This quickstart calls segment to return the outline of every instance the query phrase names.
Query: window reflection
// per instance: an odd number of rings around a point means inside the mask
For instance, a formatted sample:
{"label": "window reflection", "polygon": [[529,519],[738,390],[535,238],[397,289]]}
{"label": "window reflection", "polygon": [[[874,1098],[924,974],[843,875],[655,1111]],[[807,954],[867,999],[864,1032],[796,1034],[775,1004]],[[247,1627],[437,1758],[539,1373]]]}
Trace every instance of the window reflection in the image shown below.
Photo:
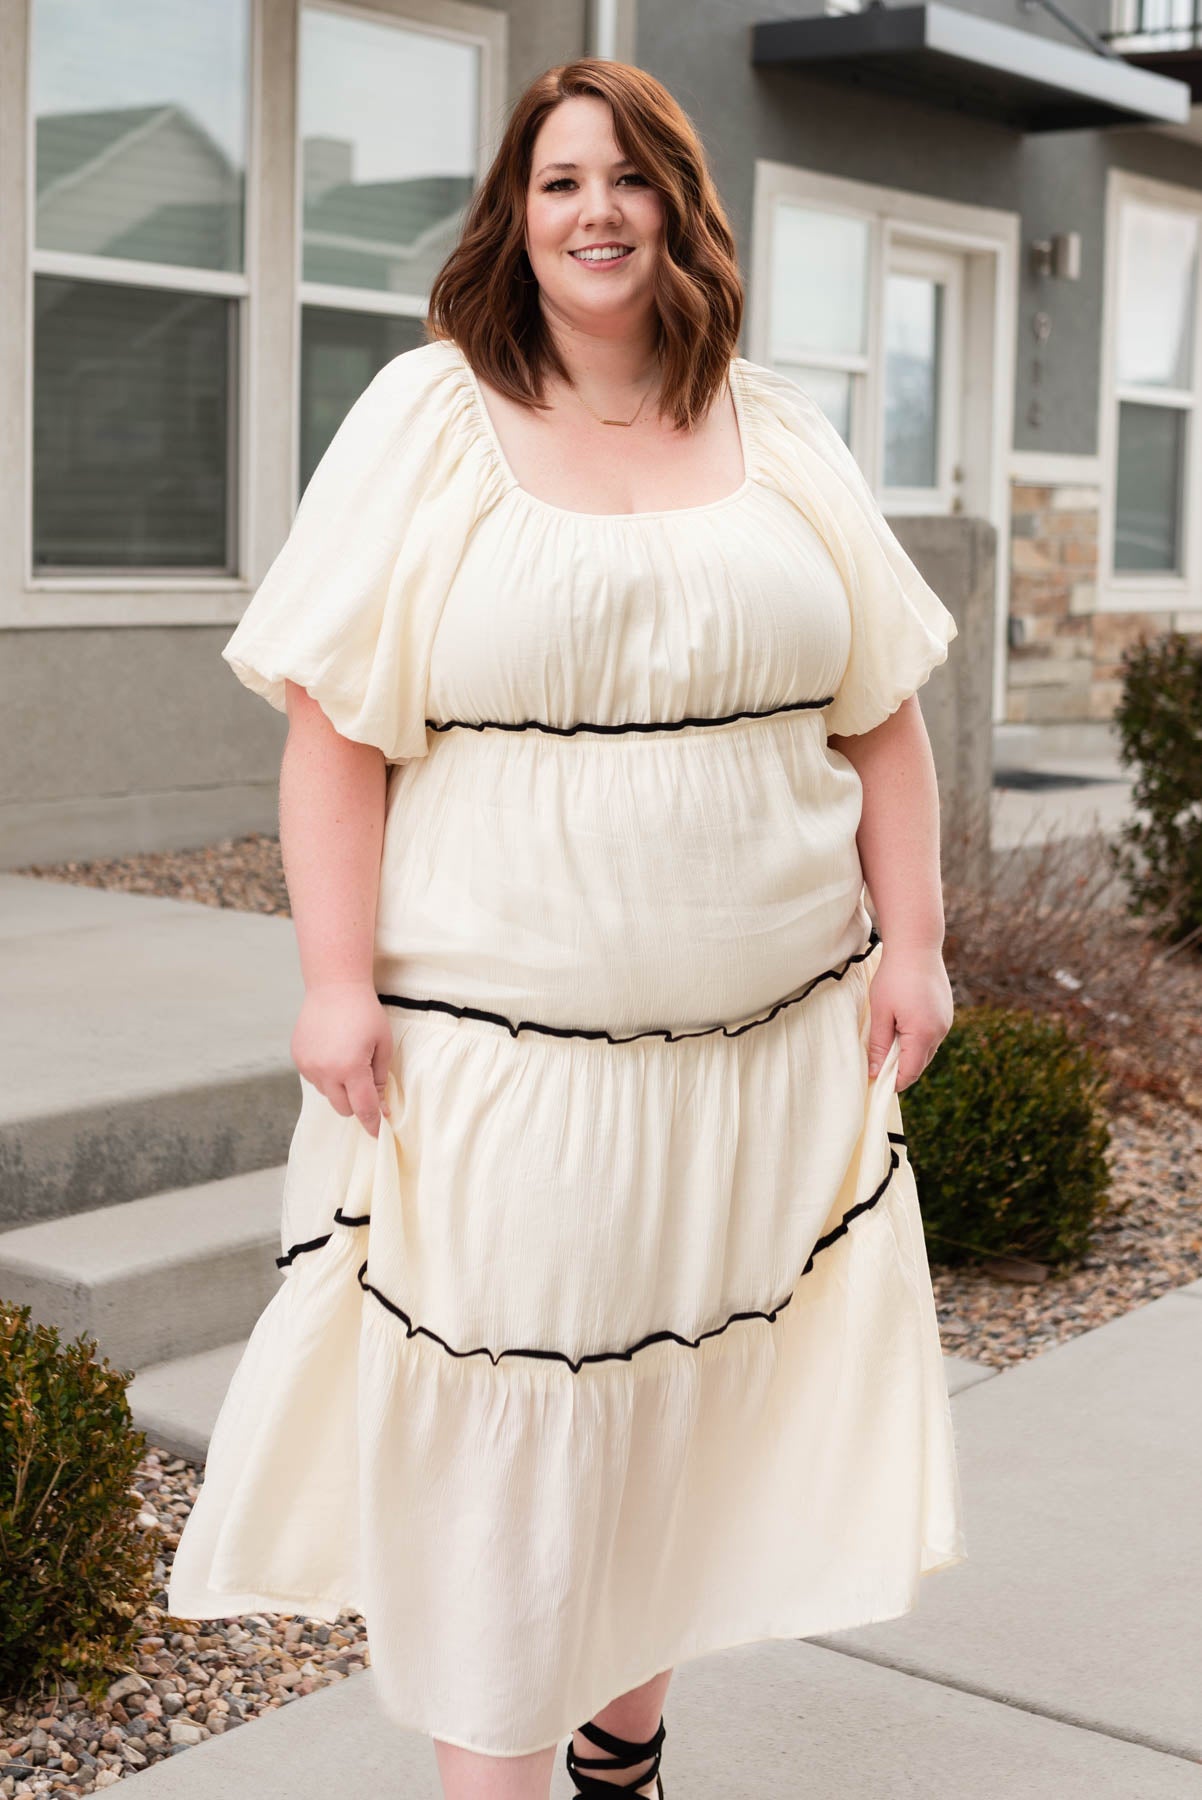
{"label": "window reflection", "polygon": [[36,0],[32,15],[32,65],[36,182],[35,241],[38,248],[229,272],[243,269],[248,11],[246,0],[206,0],[202,7],[179,0],[125,0],[109,8],[90,0]]}
{"label": "window reflection", "polygon": [[932,489],[938,484],[938,433],[944,285],[925,276],[894,273],[887,278],[885,301],[885,444],[884,485],[889,488]]}
{"label": "window reflection", "polygon": [[420,301],[456,240],[476,180],[480,69],[478,48],[455,39],[308,7],[303,14],[301,57],[301,119],[303,200],[303,278],[307,283],[390,292]]}

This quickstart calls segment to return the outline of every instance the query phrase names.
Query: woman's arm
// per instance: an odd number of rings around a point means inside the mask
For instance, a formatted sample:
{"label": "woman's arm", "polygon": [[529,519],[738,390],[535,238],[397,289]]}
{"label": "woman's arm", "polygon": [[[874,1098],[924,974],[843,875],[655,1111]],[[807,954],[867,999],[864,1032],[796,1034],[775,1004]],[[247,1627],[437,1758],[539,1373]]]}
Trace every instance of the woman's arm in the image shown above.
{"label": "woman's arm", "polygon": [[280,771],[280,842],[305,988],[305,999],[292,1036],[291,1054],[298,1069],[344,1117],[355,1114],[374,1137],[378,1132],[393,1041],[387,1011],[377,997],[373,977],[373,951],[383,833],[387,765],[380,749],[342,737],[302,686],[285,683],[289,728]]}
{"label": "woman's arm", "polygon": [[861,777],[864,803],[856,842],[882,940],[881,961],[870,985],[871,1011],[868,1072],[875,1077],[896,1033],[902,1040],[896,1088],[901,1091],[920,1075],[952,1025],[953,998],[942,956],[944,921],[940,866],[939,802],[934,762],[917,695],[913,693],[885,720],[869,732],[851,737],[829,736],[828,743],[851,762]]}

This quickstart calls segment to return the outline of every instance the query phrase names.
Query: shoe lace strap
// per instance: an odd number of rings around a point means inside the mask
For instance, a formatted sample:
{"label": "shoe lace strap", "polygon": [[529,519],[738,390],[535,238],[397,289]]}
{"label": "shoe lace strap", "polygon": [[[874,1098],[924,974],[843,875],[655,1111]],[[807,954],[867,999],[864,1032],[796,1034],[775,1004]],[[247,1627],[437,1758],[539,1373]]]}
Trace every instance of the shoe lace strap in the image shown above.
{"label": "shoe lace strap", "polygon": [[[612,1753],[607,1757],[580,1757],[575,1751],[574,1743],[569,1740],[565,1759],[568,1772],[576,1783],[580,1800],[611,1800],[614,1794],[641,1788],[658,1775],[666,1728],[661,1716],[660,1724],[651,1738],[642,1743],[620,1737],[589,1721],[577,1728],[581,1734],[600,1747]],[[581,1771],[589,1769],[613,1770],[633,1767],[649,1759],[651,1765],[627,1782],[605,1781]]]}

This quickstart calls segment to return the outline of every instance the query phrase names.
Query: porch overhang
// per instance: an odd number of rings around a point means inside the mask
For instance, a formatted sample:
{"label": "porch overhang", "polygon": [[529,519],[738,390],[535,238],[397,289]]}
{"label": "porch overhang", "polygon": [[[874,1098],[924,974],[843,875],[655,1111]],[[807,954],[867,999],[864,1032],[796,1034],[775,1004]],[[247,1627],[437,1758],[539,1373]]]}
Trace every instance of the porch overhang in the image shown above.
{"label": "porch overhang", "polygon": [[752,26],[752,65],[785,67],[983,118],[1026,132],[1188,123],[1191,98],[1189,83],[1128,64],[1122,57],[1108,57],[927,0],[923,4],[892,6],[875,3],[862,12],[765,21]]}

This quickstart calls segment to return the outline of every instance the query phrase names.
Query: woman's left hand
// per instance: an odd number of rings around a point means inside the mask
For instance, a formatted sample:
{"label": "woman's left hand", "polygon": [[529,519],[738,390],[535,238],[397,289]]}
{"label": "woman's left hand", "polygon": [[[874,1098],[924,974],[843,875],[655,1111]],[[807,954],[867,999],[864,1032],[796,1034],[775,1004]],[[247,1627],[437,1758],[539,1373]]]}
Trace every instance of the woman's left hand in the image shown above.
{"label": "woman's left hand", "polygon": [[900,1093],[921,1075],[950,1028],[954,1013],[952,990],[939,947],[884,947],[870,986],[869,1076],[876,1077],[896,1035],[901,1039],[896,1090]]}

